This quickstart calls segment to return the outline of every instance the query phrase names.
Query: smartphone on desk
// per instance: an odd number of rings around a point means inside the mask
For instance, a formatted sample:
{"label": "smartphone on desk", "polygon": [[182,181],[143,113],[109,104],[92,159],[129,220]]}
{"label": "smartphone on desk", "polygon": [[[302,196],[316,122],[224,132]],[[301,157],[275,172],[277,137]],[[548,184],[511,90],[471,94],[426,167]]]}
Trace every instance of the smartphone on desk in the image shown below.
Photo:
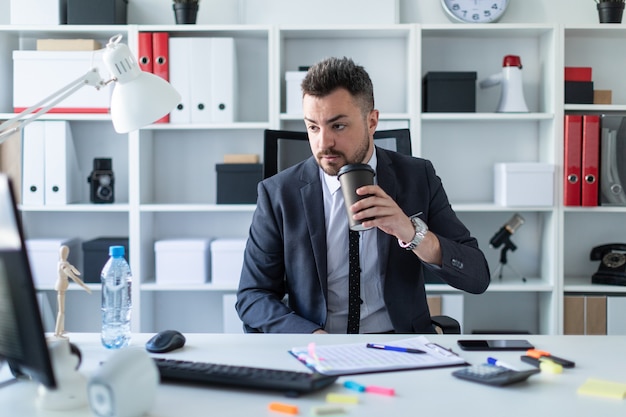
{"label": "smartphone on desk", "polygon": [[524,339],[492,339],[488,340],[482,339],[476,339],[474,340],[459,340],[457,342],[461,349],[466,350],[482,351],[503,350],[520,350],[524,351],[530,349],[534,349],[534,346],[528,341]]}

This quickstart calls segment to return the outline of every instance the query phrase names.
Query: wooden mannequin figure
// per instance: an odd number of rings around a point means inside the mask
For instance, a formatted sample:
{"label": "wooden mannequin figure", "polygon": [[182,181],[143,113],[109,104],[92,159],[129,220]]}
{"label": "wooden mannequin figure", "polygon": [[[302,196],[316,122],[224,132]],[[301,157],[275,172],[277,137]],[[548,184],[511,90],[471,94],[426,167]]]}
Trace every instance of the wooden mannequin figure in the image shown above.
{"label": "wooden mannequin figure", "polygon": [[58,310],[55,331],[55,336],[57,337],[64,338],[65,328],[65,294],[69,286],[69,280],[70,278],[91,294],[91,291],[79,277],[80,273],[77,269],[67,261],[69,253],[69,247],[62,245],[59,251],[59,260],[57,270],[58,277],[54,287],[57,292]]}

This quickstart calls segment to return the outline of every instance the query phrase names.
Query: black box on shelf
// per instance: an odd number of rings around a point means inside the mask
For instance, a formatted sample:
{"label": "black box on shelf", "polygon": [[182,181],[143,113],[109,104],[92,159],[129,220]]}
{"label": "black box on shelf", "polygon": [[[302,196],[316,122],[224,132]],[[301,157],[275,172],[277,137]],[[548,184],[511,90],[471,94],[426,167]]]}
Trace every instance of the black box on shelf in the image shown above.
{"label": "black box on shelf", "polygon": [[424,112],[476,112],[476,86],[477,72],[427,72],[423,79],[422,103]]}
{"label": "black box on shelf", "polygon": [[85,283],[101,283],[100,274],[103,267],[109,258],[109,246],[125,246],[125,258],[129,262],[129,242],[128,238],[122,237],[101,237],[92,240],[86,241],[82,243],[83,257],[83,266],[81,277]]}
{"label": "black box on shelf", "polygon": [[127,24],[127,8],[128,0],[67,0],[67,24]]}
{"label": "black box on shelf", "polygon": [[565,81],[565,92],[564,96],[565,99],[564,104],[594,104],[594,85],[592,81]]}
{"label": "black box on shelf", "polygon": [[217,180],[217,204],[255,204],[257,199],[257,185],[262,179],[262,164],[250,164],[227,163],[223,164],[216,164]]}

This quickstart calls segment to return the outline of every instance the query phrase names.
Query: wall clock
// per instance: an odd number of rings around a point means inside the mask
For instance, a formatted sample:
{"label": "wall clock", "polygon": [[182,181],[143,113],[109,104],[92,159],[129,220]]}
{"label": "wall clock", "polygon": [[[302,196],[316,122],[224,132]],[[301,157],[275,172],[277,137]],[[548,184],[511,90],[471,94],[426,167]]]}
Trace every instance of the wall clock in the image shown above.
{"label": "wall clock", "polygon": [[492,23],[497,21],[505,12],[511,0],[441,0],[441,4],[448,17],[454,22],[471,23]]}

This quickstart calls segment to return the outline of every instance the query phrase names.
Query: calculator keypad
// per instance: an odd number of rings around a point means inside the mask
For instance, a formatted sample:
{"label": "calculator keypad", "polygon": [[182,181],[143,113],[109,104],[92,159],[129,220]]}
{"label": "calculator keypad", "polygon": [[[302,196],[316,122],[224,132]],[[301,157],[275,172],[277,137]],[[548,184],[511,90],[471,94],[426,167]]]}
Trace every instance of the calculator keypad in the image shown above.
{"label": "calculator keypad", "polygon": [[526,380],[530,376],[539,372],[539,369],[534,369],[522,371],[516,371],[508,368],[487,364],[483,364],[479,365],[475,365],[452,372],[452,375],[459,378],[490,385],[502,386]]}

